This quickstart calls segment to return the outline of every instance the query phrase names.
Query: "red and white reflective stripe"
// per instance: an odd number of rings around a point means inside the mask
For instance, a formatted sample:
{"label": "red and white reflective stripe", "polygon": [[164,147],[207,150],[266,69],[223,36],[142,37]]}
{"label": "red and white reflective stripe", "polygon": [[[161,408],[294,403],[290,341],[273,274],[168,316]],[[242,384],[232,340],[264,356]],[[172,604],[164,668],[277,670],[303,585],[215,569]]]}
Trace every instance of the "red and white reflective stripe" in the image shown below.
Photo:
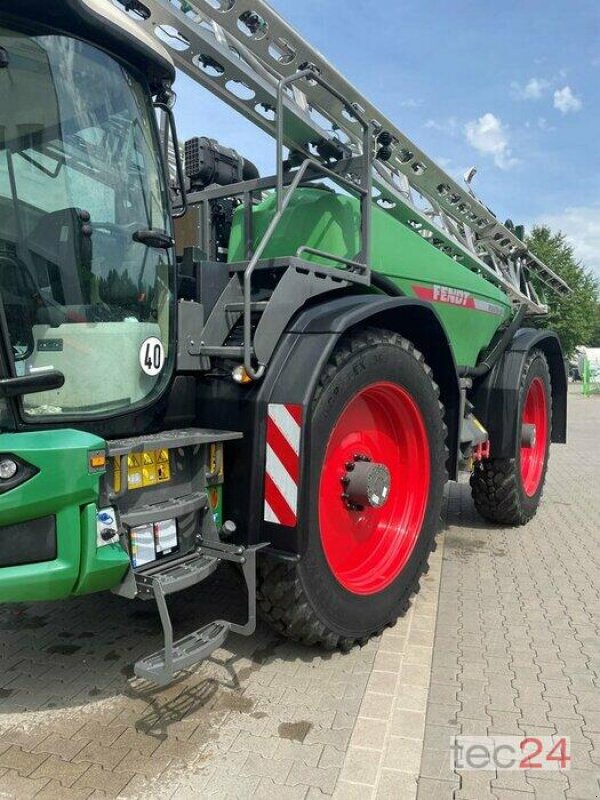
{"label": "red and white reflective stripe", "polygon": [[299,455],[302,417],[302,407],[298,405],[284,404],[269,404],[268,409],[264,514],[265,521],[292,527],[297,525],[298,492],[300,465]]}

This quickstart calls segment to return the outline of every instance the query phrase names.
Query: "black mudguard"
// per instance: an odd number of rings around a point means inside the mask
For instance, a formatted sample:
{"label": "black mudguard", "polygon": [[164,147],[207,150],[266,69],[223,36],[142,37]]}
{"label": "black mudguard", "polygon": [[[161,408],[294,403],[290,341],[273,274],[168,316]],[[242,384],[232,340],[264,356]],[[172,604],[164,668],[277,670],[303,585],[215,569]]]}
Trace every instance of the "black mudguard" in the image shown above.
{"label": "black mudguard", "polygon": [[[303,553],[303,509],[308,501],[304,494],[308,482],[304,477],[312,467],[304,454],[310,453],[310,405],[320,376],[340,337],[351,328],[367,325],[395,331],[412,340],[432,368],[446,411],[446,421],[449,431],[449,471],[451,478],[456,475],[460,391],[455,362],[445,331],[434,309],[425,302],[403,297],[393,298],[370,294],[342,296],[302,311],[282,338],[262,381],[248,386],[239,386],[230,379],[211,379],[199,383],[197,417],[202,425],[220,429],[242,431],[245,439],[228,444],[224,504],[226,516],[237,524],[239,542],[246,545],[269,540],[272,552],[284,557],[296,558]],[[302,415],[298,496],[298,522],[292,526],[265,522],[265,458],[269,404],[294,405]]]}
{"label": "black mudguard", "polygon": [[477,382],[470,394],[470,398],[474,405],[475,415],[487,429],[491,444],[491,457],[496,458],[511,458],[515,455],[518,439],[518,417],[519,389],[523,368],[528,355],[532,349],[539,349],[544,352],[549,364],[552,386],[553,413],[552,417],[551,442],[566,443],[568,385],[566,367],[561,345],[557,335],[552,331],[523,328],[518,331],[505,353],[489,374]]}

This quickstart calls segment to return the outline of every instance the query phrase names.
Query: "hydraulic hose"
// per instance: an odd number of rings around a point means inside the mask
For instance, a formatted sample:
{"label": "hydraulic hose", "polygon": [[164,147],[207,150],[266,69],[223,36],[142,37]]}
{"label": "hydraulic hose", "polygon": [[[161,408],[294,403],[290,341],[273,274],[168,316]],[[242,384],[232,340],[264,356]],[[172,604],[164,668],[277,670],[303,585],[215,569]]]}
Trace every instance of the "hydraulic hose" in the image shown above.
{"label": "hydraulic hose", "polygon": [[371,281],[372,285],[384,293],[392,296],[403,297],[407,295],[390,279],[376,272],[371,271]]}
{"label": "hydraulic hose", "polygon": [[514,316],[510,323],[497,343],[476,367],[468,367],[464,366],[458,368],[458,373],[460,377],[478,378],[485,376],[494,366],[507,349],[515,334],[524,319],[527,309],[526,305],[522,304]]}

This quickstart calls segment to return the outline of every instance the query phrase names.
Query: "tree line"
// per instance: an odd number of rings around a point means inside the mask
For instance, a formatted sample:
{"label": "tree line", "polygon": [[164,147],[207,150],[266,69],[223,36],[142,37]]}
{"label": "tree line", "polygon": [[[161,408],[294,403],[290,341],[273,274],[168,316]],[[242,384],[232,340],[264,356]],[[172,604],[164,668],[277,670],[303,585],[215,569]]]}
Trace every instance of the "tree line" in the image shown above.
{"label": "tree line", "polygon": [[526,240],[530,250],[570,286],[572,293],[565,297],[552,294],[547,295],[546,301],[549,307],[549,313],[541,322],[544,327],[548,327],[558,332],[566,357],[572,357],[578,346],[600,347],[600,280],[590,269],[576,258],[573,249],[562,232],[554,232],[547,226],[541,225],[533,228]]}

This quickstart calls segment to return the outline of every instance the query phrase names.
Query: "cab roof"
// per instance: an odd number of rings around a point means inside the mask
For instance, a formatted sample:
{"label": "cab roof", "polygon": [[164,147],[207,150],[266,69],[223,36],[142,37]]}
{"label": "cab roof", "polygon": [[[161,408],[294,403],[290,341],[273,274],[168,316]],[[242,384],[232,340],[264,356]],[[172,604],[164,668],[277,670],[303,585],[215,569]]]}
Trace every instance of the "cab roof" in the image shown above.
{"label": "cab roof", "polygon": [[7,15],[25,23],[37,23],[50,28],[57,33],[69,34],[85,40],[106,50],[137,68],[145,74],[153,90],[158,91],[166,85],[172,84],[175,78],[175,68],[172,59],[158,39],[149,35],[130,17],[109,0],[21,0]]}

